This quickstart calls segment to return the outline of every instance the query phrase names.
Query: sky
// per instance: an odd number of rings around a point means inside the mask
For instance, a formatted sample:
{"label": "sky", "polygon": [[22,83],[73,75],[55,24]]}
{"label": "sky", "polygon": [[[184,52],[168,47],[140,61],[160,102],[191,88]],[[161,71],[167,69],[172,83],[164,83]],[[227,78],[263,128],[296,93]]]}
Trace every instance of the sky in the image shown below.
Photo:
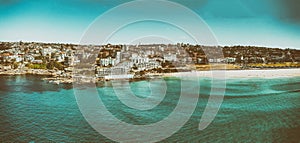
{"label": "sky", "polygon": [[[188,8],[194,12],[203,19],[215,36],[219,45],[247,45],[286,48],[293,48],[300,49],[300,1],[296,0],[201,0],[170,0]],[[83,35],[92,23],[96,21],[101,15],[121,4],[128,2],[130,0],[0,0],[0,41],[17,41],[67,43],[79,43]],[[130,39],[127,37],[137,37],[140,31],[146,31],[145,33],[161,36],[165,41],[182,42],[189,42],[184,35],[181,30],[171,25],[164,23],[160,24],[147,21],[143,23],[136,23],[120,30],[121,34],[117,35],[111,39],[110,43],[124,43]],[[179,22],[185,18],[184,14],[174,13]],[[106,20],[114,22],[114,18],[122,17],[122,13]],[[163,42],[154,37],[148,39],[158,40],[152,42]],[[162,35],[162,32],[169,32],[169,35]],[[135,14],[143,17],[143,12]],[[197,23],[191,23],[192,26],[197,27]],[[136,6],[142,9],[146,6]]]}

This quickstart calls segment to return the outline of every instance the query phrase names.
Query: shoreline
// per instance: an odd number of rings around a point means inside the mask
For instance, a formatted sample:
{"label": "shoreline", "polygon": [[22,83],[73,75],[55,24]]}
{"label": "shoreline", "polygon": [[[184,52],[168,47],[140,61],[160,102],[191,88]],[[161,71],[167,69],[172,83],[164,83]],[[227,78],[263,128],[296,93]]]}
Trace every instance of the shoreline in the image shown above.
{"label": "shoreline", "polygon": [[[241,69],[235,70],[231,69],[227,70],[212,70],[200,71],[198,70],[189,72],[185,72],[163,73],[149,73],[142,77],[134,77],[127,80],[134,82],[135,81],[136,81],[152,79],[158,78],[179,77],[192,77],[217,78],[223,79],[246,78],[273,78],[296,77],[300,77],[300,68],[291,68],[289,69]],[[73,77],[67,76],[68,77],[57,75],[54,73],[50,73],[49,71],[33,70],[30,72],[21,72],[17,73],[9,72],[6,73],[0,72],[0,76],[9,76],[28,75],[47,76],[47,77],[40,79],[46,81],[53,84],[72,84],[74,81]],[[109,81],[114,79],[106,79],[96,78],[93,80],[82,81],[80,82],[87,83],[99,83]],[[115,79],[117,80],[123,80],[121,79]]]}
{"label": "shoreline", "polygon": [[300,77],[300,69],[298,68],[294,68],[292,69],[255,69],[235,70],[222,70],[202,71],[194,71],[190,72],[174,73],[167,73],[162,76],[165,77],[179,77],[183,76],[190,77],[202,77],[213,78],[211,77],[220,78],[230,79],[239,78],[274,78],[293,77]]}
{"label": "shoreline", "polygon": [[57,76],[57,75],[54,71],[46,70],[36,69],[24,70],[20,70],[16,69],[18,70],[2,71],[0,71],[0,76],[3,75],[9,75],[13,76],[20,75],[34,75],[49,76]]}

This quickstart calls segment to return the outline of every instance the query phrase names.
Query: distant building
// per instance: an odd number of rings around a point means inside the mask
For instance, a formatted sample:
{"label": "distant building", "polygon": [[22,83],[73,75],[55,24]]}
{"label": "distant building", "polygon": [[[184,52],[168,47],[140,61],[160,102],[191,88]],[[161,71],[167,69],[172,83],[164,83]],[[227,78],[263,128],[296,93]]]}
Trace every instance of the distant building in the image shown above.
{"label": "distant building", "polygon": [[50,57],[52,53],[56,52],[56,50],[54,49],[51,48],[53,47],[49,47],[47,48],[42,48],[41,52],[42,56],[45,56],[50,55]]}
{"label": "distant building", "polygon": [[72,56],[66,56],[64,60],[64,65],[69,66],[74,66],[75,58]]}
{"label": "distant building", "polygon": [[219,58],[215,58],[213,59],[208,59],[209,63],[221,63],[225,62],[225,59]]}
{"label": "distant building", "polygon": [[109,57],[105,58],[103,58],[99,60],[99,62],[100,66],[105,67],[110,66],[114,66],[116,62],[116,59]]}
{"label": "distant building", "polygon": [[177,57],[176,54],[167,53],[169,54],[164,54],[164,61],[168,61],[172,62],[177,61]]}
{"label": "distant building", "polygon": [[24,60],[28,62],[32,62],[34,59],[35,58],[31,55],[25,55],[24,58]]}
{"label": "distant building", "polygon": [[96,70],[97,77],[102,77],[110,75],[123,75],[127,74],[128,69],[127,71],[127,69],[123,67],[119,67],[105,68],[98,67]]}
{"label": "distant building", "polygon": [[131,59],[132,63],[137,64],[137,65],[140,64],[148,63],[149,62],[149,58],[144,56],[135,56],[137,57],[132,57]]}
{"label": "distant building", "polygon": [[40,64],[44,62],[41,60],[33,60],[32,63],[35,64]]}
{"label": "distant building", "polygon": [[236,59],[236,58],[231,57],[227,57],[226,59],[226,63],[235,63]]}
{"label": "distant building", "polygon": [[117,64],[121,62],[121,52],[117,52],[116,55],[116,60],[115,64]]}

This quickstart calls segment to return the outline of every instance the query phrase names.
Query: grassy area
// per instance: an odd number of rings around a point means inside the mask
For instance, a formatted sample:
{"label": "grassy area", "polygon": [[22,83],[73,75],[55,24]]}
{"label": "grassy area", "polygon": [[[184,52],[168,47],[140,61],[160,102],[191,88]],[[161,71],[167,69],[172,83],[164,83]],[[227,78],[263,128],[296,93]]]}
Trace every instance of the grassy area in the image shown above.
{"label": "grassy area", "polygon": [[194,65],[194,68],[195,66],[197,70],[223,70],[221,69],[234,70],[241,69],[240,66],[232,64],[210,64],[208,65]]}
{"label": "grassy area", "polygon": [[297,68],[295,67],[300,67],[300,63],[284,62],[286,63],[272,63],[264,64],[260,63],[254,64],[248,64],[248,66],[253,67],[269,68],[278,68],[289,67],[293,67]]}
{"label": "grassy area", "polygon": [[31,69],[47,69],[46,65],[47,66],[48,65],[44,64],[28,64],[27,67]]}
{"label": "grassy area", "polygon": [[55,69],[63,70],[64,68],[64,67],[61,63],[53,61],[50,62],[46,64],[46,63],[35,64],[31,63],[32,64],[27,64],[26,66],[31,69],[49,69],[51,70],[57,68]]}

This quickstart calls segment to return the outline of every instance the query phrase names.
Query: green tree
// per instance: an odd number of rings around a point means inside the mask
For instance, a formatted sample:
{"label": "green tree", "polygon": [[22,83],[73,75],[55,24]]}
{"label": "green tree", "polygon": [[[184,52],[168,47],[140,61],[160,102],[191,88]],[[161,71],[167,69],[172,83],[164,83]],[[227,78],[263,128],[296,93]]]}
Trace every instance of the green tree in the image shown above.
{"label": "green tree", "polygon": [[13,69],[17,69],[19,66],[19,64],[15,62],[13,64]]}
{"label": "green tree", "polygon": [[60,70],[63,70],[64,68],[63,64],[56,61],[50,61],[46,66],[47,69],[52,69],[56,68]]}
{"label": "green tree", "polygon": [[54,63],[52,61],[48,63],[46,67],[46,68],[51,70],[54,69]]}
{"label": "green tree", "polygon": [[54,67],[60,70],[63,70],[64,68],[63,64],[60,63],[55,61],[54,63]]}

